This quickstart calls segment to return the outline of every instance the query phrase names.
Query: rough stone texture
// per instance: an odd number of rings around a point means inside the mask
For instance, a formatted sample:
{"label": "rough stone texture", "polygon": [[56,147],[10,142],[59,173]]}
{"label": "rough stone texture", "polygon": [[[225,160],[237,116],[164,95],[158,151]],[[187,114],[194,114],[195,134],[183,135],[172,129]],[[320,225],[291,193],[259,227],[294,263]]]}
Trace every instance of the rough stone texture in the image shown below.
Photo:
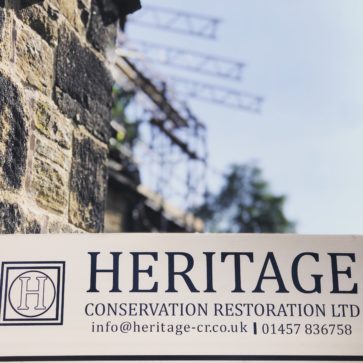
{"label": "rough stone texture", "polygon": [[[105,49],[115,36],[115,21],[121,10],[128,9],[128,4],[138,0],[0,0],[0,233],[24,233],[101,232],[103,228],[107,177],[107,145],[109,141],[113,82],[106,66]],[[101,9],[95,5],[102,4]]]}
{"label": "rough stone texture", "polygon": [[103,219],[105,206],[105,202],[107,178],[107,169],[106,165],[107,157],[107,149],[99,145],[82,133],[78,132],[74,135],[73,154],[73,161],[70,185],[70,222],[80,228],[94,232],[99,232],[103,230]]}
{"label": "rough stone texture", "polygon": [[82,22],[83,26],[85,31],[89,25],[90,14],[91,4],[91,0],[78,0],[77,5],[78,3],[78,13]]}
{"label": "rough stone texture", "polygon": [[141,4],[140,0],[95,0],[99,4],[104,21],[106,25],[113,23],[115,23],[118,19],[122,20],[125,16],[138,10],[141,8]]}
{"label": "rough stone texture", "polygon": [[32,31],[21,23],[17,21],[17,33],[15,45],[17,73],[23,80],[31,86],[50,96],[52,91],[53,79],[53,54],[52,50],[48,44],[40,38],[40,36]]}
{"label": "rough stone texture", "polygon": [[83,46],[75,34],[62,27],[56,58],[56,85],[58,89],[55,94],[56,100],[59,107],[68,117],[72,117],[75,121],[86,126],[89,132],[103,141],[107,141],[110,134],[110,124],[112,100],[112,79],[106,67],[93,51]]}
{"label": "rough stone texture", "polygon": [[53,162],[68,172],[70,170],[71,160],[70,155],[53,143],[48,143],[41,139],[36,139],[35,146],[35,153],[42,157],[47,159]]}
{"label": "rough stone texture", "polygon": [[4,202],[0,201],[0,233],[4,234],[11,234],[16,232],[19,230],[21,223],[21,216],[18,205]]}
{"label": "rough stone texture", "polygon": [[0,234],[26,233],[27,234],[32,233],[32,234],[41,232],[41,227],[39,222],[35,219],[36,217],[21,208],[18,203],[13,203],[6,201],[0,201]]}
{"label": "rough stone texture", "polygon": [[4,35],[5,17],[5,12],[1,7],[0,10],[0,61],[1,61],[3,57],[4,47]]}
{"label": "rough stone texture", "polygon": [[83,34],[86,30],[88,24],[89,16],[90,0],[49,0],[52,5],[57,8],[62,15],[68,20],[70,24],[78,33]]}
{"label": "rough stone texture", "polygon": [[59,13],[58,9],[54,8],[51,4],[46,3],[42,5],[34,4],[36,5],[21,8],[17,13],[18,17],[26,24],[28,25],[34,30],[45,40],[52,46],[54,46],[57,44],[59,21]]}
{"label": "rough stone texture", "polygon": [[10,20],[9,17],[5,11],[5,10],[0,7],[0,62],[1,62],[10,58],[10,52],[12,43],[11,38]]}
{"label": "rough stone texture", "polygon": [[110,135],[110,127],[109,120],[105,123],[104,117],[99,114],[93,114],[89,111],[80,105],[80,103],[75,100],[66,93],[62,92],[59,88],[56,88],[55,93],[55,99],[58,106],[69,118],[74,120],[77,124],[84,125],[88,131],[92,132],[94,136],[98,138],[104,142],[109,139]]}
{"label": "rough stone texture", "polygon": [[2,41],[2,35],[5,22],[5,12],[0,6],[0,41]]}
{"label": "rough stone texture", "polygon": [[29,234],[40,234],[41,232],[41,227],[39,223],[35,220],[31,221],[30,221],[26,223],[24,230],[23,228],[24,233]]}
{"label": "rough stone texture", "polygon": [[92,3],[90,24],[89,25],[87,33],[87,38],[92,45],[98,50],[104,52],[107,50],[105,49],[112,47],[115,43],[117,32],[116,24],[113,22],[109,23],[105,18],[105,14],[102,15],[99,1],[97,0]]}
{"label": "rough stone texture", "polygon": [[83,233],[85,232],[81,230],[76,228],[69,224],[65,224],[64,222],[60,221],[53,220],[48,222],[47,232],[50,233]]}
{"label": "rough stone texture", "polygon": [[72,144],[72,127],[71,122],[62,115],[59,112],[55,107],[50,104],[49,100],[41,98],[33,102],[34,116],[34,124],[36,128],[39,132],[45,136],[50,140],[54,141],[62,147],[66,149],[70,149]]}
{"label": "rough stone texture", "polygon": [[10,79],[2,75],[0,70],[0,160],[0,188],[6,189],[9,188],[19,189],[21,186],[26,164],[27,150],[26,146],[28,133],[27,129],[25,113],[21,101],[21,97],[18,89]]}
{"label": "rough stone texture", "polygon": [[41,217],[33,214],[31,211],[24,209],[20,209],[21,215],[21,224],[19,232],[21,233],[30,234],[37,234],[41,233],[42,228],[40,223],[44,223],[44,218]]}
{"label": "rough stone texture", "polygon": [[67,196],[68,179],[65,173],[51,163],[43,160],[37,157],[35,157],[33,164],[33,172],[31,186],[32,189],[35,193],[35,200],[42,208],[48,209],[60,214],[64,214],[66,212],[68,203]]}

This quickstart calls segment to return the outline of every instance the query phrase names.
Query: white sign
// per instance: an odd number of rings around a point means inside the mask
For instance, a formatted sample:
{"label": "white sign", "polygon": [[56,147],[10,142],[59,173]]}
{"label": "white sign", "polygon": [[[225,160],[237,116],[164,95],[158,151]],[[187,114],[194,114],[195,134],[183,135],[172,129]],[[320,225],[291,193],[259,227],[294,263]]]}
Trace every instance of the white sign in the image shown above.
{"label": "white sign", "polygon": [[180,360],[339,360],[344,361],[363,360],[363,237],[353,236],[245,235],[138,234],[73,235],[0,236],[0,361],[145,360]]}

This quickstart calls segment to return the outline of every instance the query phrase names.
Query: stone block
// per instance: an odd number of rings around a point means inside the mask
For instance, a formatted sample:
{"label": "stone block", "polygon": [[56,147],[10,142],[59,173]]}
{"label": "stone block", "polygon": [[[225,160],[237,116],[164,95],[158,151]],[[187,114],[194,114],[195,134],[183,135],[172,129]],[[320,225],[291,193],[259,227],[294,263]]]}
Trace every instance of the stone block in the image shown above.
{"label": "stone block", "polygon": [[15,58],[16,70],[21,79],[31,86],[36,88],[45,94],[49,96],[51,95],[53,83],[53,64],[54,60],[52,48],[37,34],[30,28],[23,25],[20,21],[16,21],[15,25],[17,29],[16,35],[15,50],[16,55]]}
{"label": "stone block", "polygon": [[0,160],[0,188],[5,189],[18,189],[21,187],[26,165],[27,151],[27,135],[28,137],[27,123],[21,96],[17,87],[9,78],[3,75],[0,70]]}
{"label": "stone block", "polygon": [[44,3],[41,5],[35,4],[31,6],[23,7],[17,11],[17,15],[23,22],[29,26],[35,31],[46,41],[52,46],[56,46],[57,42],[59,22],[59,11],[50,4]]}
{"label": "stone block", "polygon": [[69,212],[70,222],[76,226],[90,232],[101,232],[103,229],[105,202],[107,179],[107,149],[92,140],[77,130],[74,137],[73,150],[73,160],[70,184],[70,205]]}
{"label": "stone block", "polygon": [[66,171],[70,171],[71,159],[70,154],[66,152],[54,143],[50,142],[46,142],[44,140],[37,138],[35,142],[35,153],[39,156],[52,162],[56,164]]}
{"label": "stone block", "polygon": [[0,7],[0,43],[3,40],[2,37],[4,27],[5,23],[5,13],[4,9]]}
{"label": "stone block", "polygon": [[29,234],[40,234],[41,232],[41,226],[39,222],[35,220],[26,220],[26,221],[23,227],[22,228],[22,233]]}
{"label": "stone block", "polygon": [[41,218],[36,216],[31,212],[27,210],[22,207],[20,202],[10,202],[3,199],[0,203],[0,234],[12,234],[16,233],[35,234],[41,233]]}
{"label": "stone block", "polygon": [[32,168],[31,191],[34,192],[36,201],[41,207],[60,214],[65,214],[67,210],[68,200],[68,178],[67,173],[60,169],[55,167],[53,164],[39,158],[35,155]]}
{"label": "stone block", "polygon": [[92,4],[90,21],[87,33],[87,39],[93,46],[93,47],[99,51],[105,52],[107,49],[115,46],[116,39],[117,33],[117,28],[116,24],[117,16],[113,18],[110,24],[105,17],[101,12],[100,5],[97,1],[93,1]]}
{"label": "stone block", "polygon": [[43,98],[36,99],[38,100],[33,100],[32,105],[34,112],[33,118],[35,127],[39,132],[45,136],[50,140],[55,142],[61,147],[66,149],[70,149],[72,144],[72,130],[73,128],[70,120],[66,119],[48,100]]}
{"label": "stone block", "polygon": [[84,125],[92,135],[108,143],[110,132],[110,125],[112,101],[112,89],[113,81],[110,74],[103,63],[92,50],[82,45],[77,37],[74,33],[63,27],[59,39],[56,56],[56,82],[57,89],[55,93],[55,99],[61,111],[66,115],[73,118],[77,122]]}
{"label": "stone block", "polygon": [[19,231],[21,225],[22,217],[19,208],[18,204],[14,203],[9,203],[4,201],[0,201],[0,234],[12,234]]}
{"label": "stone block", "polygon": [[[88,131],[103,142],[107,143],[110,137],[110,126],[109,119],[106,123],[104,117],[99,114],[91,114],[91,112],[81,106],[81,104],[75,100],[66,93],[62,92],[57,86],[54,94],[56,102],[59,108],[68,118],[73,119],[76,123],[80,125],[84,125]],[[105,107],[105,112],[109,115],[109,110]]]}
{"label": "stone block", "polygon": [[[116,4],[119,14],[120,17],[128,15],[137,11],[138,10],[140,10],[142,6],[140,0],[125,0],[121,1],[113,1],[115,5]],[[104,1],[106,0],[101,0]]]}
{"label": "stone block", "polygon": [[12,43],[11,28],[11,20],[7,13],[4,9],[0,7],[0,61],[5,61],[9,60]]}
{"label": "stone block", "polygon": [[65,17],[73,28],[80,34],[84,34],[88,25],[89,18],[90,4],[90,0],[49,0],[50,4],[57,8],[61,14]]}
{"label": "stone block", "polygon": [[47,233],[83,233],[85,232],[81,230],[76,228],[70,224],[62,222],[62,221],[51,220],[48,223]]}

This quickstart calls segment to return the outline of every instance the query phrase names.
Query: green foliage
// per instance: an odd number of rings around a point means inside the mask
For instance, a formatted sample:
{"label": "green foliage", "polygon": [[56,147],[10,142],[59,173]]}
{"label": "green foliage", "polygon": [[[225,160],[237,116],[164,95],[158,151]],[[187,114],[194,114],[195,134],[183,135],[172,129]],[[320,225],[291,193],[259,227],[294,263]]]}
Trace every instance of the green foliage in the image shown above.
{"label": "green foliage", "polygon": [[268,183],[263,179],[261,170],[257,166],[251,165],[233,165],[225,176],[221,189],[215,195],[208,193],[204,204],[197,208],[194,213],[204,221],[207,231],[212,232],[257,233],[277,233],[292,232],[294,229],[294,224],[287,219],[284,214],[283,209],[286,197],[282,195],[274,195],[270,192]]}
{"label": "green foliage", "polygon": [[116,132],[114,136],[117,142],[121,144],[125,144],[131,148],[132,148],[135,142],[139,135],[139,122],[135,121],[131,121],[127,116],[127,107],[131,104],[135,97],[135,92],[126,92],[121,88],[115,85],[113,89],[113,101],[112,116],[113,120],[117,121],[122,127]]}

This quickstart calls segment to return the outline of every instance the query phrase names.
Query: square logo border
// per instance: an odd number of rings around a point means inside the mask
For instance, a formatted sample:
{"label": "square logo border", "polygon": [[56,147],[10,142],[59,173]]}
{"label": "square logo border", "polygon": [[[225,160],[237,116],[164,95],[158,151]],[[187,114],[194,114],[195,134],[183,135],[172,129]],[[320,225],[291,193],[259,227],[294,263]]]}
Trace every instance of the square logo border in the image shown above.
{"label": "square logo border", "polygon": [[[25,326],[58,325],[63,325],[64,321],[64,302],[65,280],[65,271],[66,265],[65,261],[5,261],[0,263],[1,267],[0,284],[0,326]],[[9,269],[26,269],[28,268],[49,269],[56,269],[58,277],[56,301],[57,304],[56,309],[56,319],[51,319],[31,318],[25,319],[6,319],[6,313],[7,297],[3,296],[7,291],[7,278]],[[25,267],[21,267],[22,264]]]}

